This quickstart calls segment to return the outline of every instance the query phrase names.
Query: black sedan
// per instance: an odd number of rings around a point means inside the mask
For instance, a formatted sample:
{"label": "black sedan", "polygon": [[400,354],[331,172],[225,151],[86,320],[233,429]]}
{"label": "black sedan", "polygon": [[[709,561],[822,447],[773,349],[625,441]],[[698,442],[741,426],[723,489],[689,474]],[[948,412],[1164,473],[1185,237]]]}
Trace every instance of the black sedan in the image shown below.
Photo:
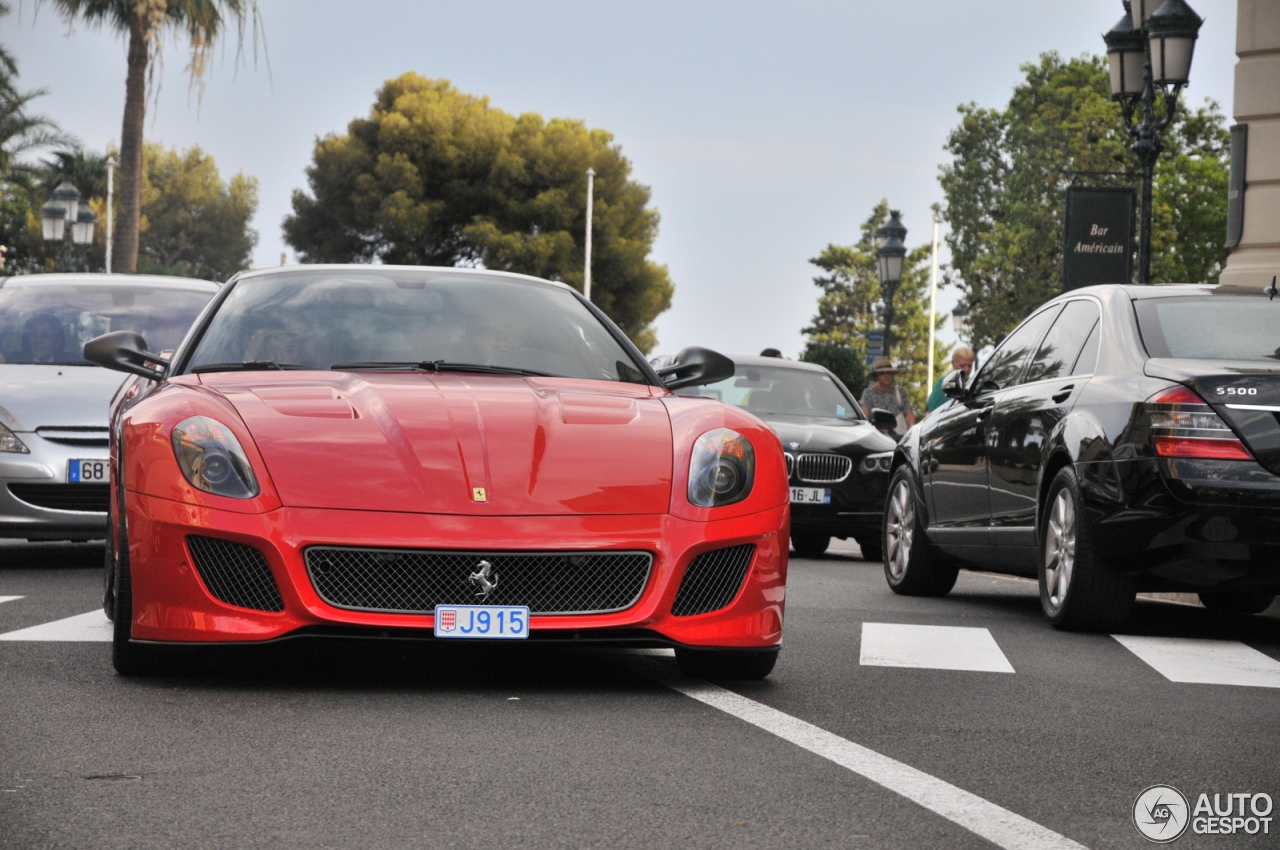
{"label": "black sedan", "polygon": [[1038,577],[1043,610],[1053,627],[1105,631],[1124,622],[1137,591],[1192,591],[1212,610],[1257,613],[1269,606],[1280,587],[1280,305],[1274,289],[1197,285],[1111,286],[1083,288],[1053,299],[1025,320],[999,346],[966,388],[954,373],[943,382],[949,401],[907,435],[896,450],[884,522],[885,570],[889,586],[899,594],[938,595],[949,593],[961,566]]}
{"label": "black sedan", "polygon": [[[894,442],[867,421],[852,394],[832,373],[820,365],[766,357],[734,357],[735,376],[720,382],[678,391],[683,395],[710,397],[742,407],[767,423],[778,434],[786,454],[791,490],[791,542],[798,554],[812,558],[826,551],[832,537],[854,538],[869,561],[881,559],[880,527]],[[880,410],[884,426],[892,427],[893,416]]]}

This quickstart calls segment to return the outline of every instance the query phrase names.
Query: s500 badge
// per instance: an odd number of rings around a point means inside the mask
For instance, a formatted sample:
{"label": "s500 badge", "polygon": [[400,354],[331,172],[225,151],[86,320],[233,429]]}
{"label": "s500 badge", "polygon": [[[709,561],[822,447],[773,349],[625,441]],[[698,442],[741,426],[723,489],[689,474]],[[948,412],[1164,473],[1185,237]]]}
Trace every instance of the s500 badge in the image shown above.
{"label": "s500 badge", "polygon": [[1247,395],[1251,396],[1257,394],[1257,389],[1253,387],[1218,387],[1216,391],[1216,395],[1223,396],[1243,396]]}

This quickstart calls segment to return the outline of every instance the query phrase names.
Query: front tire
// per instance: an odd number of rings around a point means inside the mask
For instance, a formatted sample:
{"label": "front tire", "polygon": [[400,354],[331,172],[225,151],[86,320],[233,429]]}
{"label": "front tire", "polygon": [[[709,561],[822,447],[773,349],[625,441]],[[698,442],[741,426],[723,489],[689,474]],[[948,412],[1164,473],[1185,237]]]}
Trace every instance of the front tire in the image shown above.
{"label": "front tire", "polygon": [[806,558],[816,558],[823,555],[829,547],[832,535],[808,531],[799,531],[792,529],[791,538],[792,545],[798,556]]}
{"label": "front tire", "polygon": [[1136,579],[1132,576],[1121,575],[1109,570],[1097,553],[1093,525],[1085,515],[1078,480],[1072,467],[1065,467],[1058,472],[1050,485],[1042,522],[1039,579],[1042,608],[1051,625],[1056,629],[1071,631],[1110,631],[1118,628],[1127,620],[1136,594]]}
{"label": "front tire", "polygon": [[682,674],[691,678],[715,680],[758,680],[767,677],[774,668],[779,652],[777,647],[758,650],[704,650],[679,647],[675,649],[677,666]]}
{"label": "front tire", "polygon": [[958,565],[930,543],[925,536],[923,518],[924,510],[909,469],[903,466],[898,468],[890,483],[882,534],[883,563],[887,582],[893,592],[901,595],[942,597],[951,591],[958,577]]}
{"label": "front tire", "polygon": [[1259,614],[1269,608],[1275,600],[1276,594],[1262,592],[1213,591],[1197,593],[1203,606],[1210,611],[1224,613]]}

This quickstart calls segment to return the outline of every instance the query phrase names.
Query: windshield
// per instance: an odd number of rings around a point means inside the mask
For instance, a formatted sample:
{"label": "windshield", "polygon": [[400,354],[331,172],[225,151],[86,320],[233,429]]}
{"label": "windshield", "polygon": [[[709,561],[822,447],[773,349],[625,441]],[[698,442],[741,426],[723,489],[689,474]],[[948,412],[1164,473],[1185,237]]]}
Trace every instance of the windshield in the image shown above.
{"label": "windshield", "polygon": [[0,362],[27,364],[93,365],[83,359],[83,345],[103,333],[123,330],[136,331],[144,337],[149,350],[157,352],[176,348],[201,310],[212,296],[214,289],[195,290],[138,283],[26,283],[10,280],[0,290]]}
{"label": "windshield", "polygon": [[210,365],[247,363],[310,369],[401,367],[439,363],[449,367],[470,366],[563,377],[644,383],[645,377],[624,348],[571,292],[548,284],[435,271],[340,271],[286,272],[239,281],[219,307],[185,367],[189,371],[209,371]]}
{"label": "windshield", "polygon": [[786,415],[856,421],[863,418],[858,406],[849,400],[828,374],[816,371],[760,366],[736,365],[734,377],[705,386],[680,389],[677,394],[713,398],[742,408],[756,414]]}
{"label": "windshield", "polygon": [[1150,356],[1201,359],[1280,359],[1280,300],[1271,301],[1261,297],[1219,294],[1201,296],[1145,298],[1137,300],[1135,304],[1144,343]]}

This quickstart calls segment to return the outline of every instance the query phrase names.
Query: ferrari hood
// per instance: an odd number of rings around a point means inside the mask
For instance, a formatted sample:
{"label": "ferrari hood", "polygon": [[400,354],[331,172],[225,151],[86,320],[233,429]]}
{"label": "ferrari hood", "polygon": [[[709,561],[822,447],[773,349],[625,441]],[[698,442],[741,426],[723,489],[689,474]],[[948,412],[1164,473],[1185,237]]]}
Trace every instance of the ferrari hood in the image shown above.
{"label": "ferrari hood", "polygon": [[867,454],[892,451],[897,443],[893,439],[883,434],[866,421],[853,422],[835,419],[765,414],[762,418],[777,434],[785,450],[791,452],[834,452],[857,458]]}
{"label": "ferrari hood", "polygon": [[121,373],[95,366],[0,364],[0,423],[15,431],[30,431],[49,426],[103,428],[107,427],[110,400],[125,378]]}
{"label": "ferrari hood", "polygon": [[248,427],[284,505],[298,507],[480,515],[661,514],[669,509],[672,469],[672,435],[665,407],[643,386],[592,381],[455,374],[340,372],[295,374],[234,373],[202,376],[202,382],[222,393],[234,405]]}

